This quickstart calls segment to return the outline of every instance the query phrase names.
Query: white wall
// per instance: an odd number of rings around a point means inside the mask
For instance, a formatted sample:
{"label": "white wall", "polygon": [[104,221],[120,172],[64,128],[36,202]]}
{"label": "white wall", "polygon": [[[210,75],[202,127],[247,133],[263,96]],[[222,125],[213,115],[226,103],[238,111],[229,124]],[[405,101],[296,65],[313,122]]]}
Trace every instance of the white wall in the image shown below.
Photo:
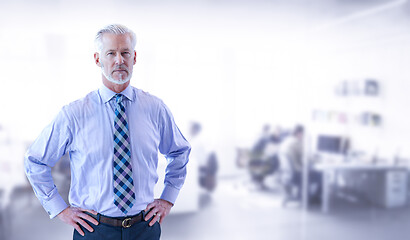
{"label": "white wall", "polygon": [[[313,124],[314,128],[327,127],[325,131],[345,134],[351,137],[354,150],[362,150],[370,154],[377,153],[379,157],[391,160],[397,155],[410,159],[410,138],[408,134],[409,130],[410,114],[406,109],[408,105],[407,93],[410,89],[410,70],[408,66],[410,59],[410,35],[406,29],[409,27],[409,21],[403,14],[403,8],[397,7],[368,13],[359,17],[340,22],[335,21],[329,28],[322,30],[311,40],[315,47],[311,54],[317,55],[309,65],[309,81],[313,84],[309,95],[313,100],[311,107],[316,108],[340,110],[352,113],[356,113],[368,110],[381,113],[382,119],[382,125],[378,127],[361,126],[351,120],[348,124]],[[380,97],[365,97],[361,96],[339,97],[334,93],[335,86],[343,80],[352,81],[362,81],[369,78],[376,79],[380,84]]]}

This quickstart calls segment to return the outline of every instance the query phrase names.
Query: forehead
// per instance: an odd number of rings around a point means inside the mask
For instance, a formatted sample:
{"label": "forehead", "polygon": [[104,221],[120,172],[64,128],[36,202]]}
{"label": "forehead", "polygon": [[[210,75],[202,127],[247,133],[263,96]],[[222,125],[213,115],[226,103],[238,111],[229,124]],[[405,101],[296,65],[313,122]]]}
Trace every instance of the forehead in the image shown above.
{"label": "forehead", "polygon": [[102,36],[102,48],[105,50],[128,49],[132,49],[132,43],[130,34],[126,33],[127,34],[120,34],[104,33]]}

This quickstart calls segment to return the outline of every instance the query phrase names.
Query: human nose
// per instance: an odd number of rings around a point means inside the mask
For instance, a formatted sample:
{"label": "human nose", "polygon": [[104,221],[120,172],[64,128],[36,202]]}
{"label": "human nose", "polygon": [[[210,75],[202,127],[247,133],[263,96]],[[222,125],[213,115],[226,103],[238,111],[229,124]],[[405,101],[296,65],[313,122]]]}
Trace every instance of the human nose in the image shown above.
{"label": "human nose", "polygon": [[124,59],[122,55],[119,53],[118,53],[115,58],[115,63],[118,64],[123,64],[124,63]]}

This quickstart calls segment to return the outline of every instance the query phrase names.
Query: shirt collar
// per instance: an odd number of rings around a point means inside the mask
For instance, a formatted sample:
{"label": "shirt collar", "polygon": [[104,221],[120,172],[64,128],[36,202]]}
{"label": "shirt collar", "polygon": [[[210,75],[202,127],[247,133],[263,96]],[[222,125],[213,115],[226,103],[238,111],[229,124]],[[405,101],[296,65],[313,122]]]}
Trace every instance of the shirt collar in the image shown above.
{"label": "shirt collar", "polygon": [[[108,88],[103,84],[99,89],[99,93],[104,103],[106,103],[112,99],[117,93],[113,91]],[[127,85],[129,86],[119,94],[121,94],[125,96],[128,100],[133,101],[134,101],[134,98],[132,89],[131,85]]]}

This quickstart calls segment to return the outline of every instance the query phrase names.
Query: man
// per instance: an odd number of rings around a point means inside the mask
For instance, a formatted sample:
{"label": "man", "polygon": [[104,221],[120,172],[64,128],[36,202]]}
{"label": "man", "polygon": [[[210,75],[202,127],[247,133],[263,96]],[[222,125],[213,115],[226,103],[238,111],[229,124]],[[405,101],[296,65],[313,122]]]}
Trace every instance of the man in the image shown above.
{"label": "man", "polygon": [[[63,107],[52,123],[46,127],[27,152],[25,158],[25,170],[36,194],[51,219],[56,216],[64,222],[75,227],[73,239],[160,239],[160,224],[170,211],[184,182],[190,147],[176,125],[170,111],[160,99],[129,85],[136,59],[136,35],[123,25],[110,25],[98,31],[95,41],[97,51],[94,55],[96,65],[101,67],[103,85],[83,98]],[[67,151],[70,155],[71,177],[71,186],[69,196],[69,207],[59,194],[53,182],[50,169]],[[158,151],[165,155],[168,162],[165,179],[165,186],[160,198],[154,200],[153,190],[158,178],[156,170]]]}
{"label": "man", "polygon": [[[294,129],[292,134],[289,138],[284,141],[281,147],[283,156],[287,159],[292,170],[292,177],[291,181],[298,187],[297,196],[296,196],[299,200],[301,197],[302,191],[302,180],[304,164],[303,157],[304,159],[304,127],[301,125],[297,125]],[[312,162],[308,160],[307,166],[307,171],[309,183],[308,192],[309,200],[314,201],[320,201],[322,176],[321,173],[315,170],[311,166]]]}

